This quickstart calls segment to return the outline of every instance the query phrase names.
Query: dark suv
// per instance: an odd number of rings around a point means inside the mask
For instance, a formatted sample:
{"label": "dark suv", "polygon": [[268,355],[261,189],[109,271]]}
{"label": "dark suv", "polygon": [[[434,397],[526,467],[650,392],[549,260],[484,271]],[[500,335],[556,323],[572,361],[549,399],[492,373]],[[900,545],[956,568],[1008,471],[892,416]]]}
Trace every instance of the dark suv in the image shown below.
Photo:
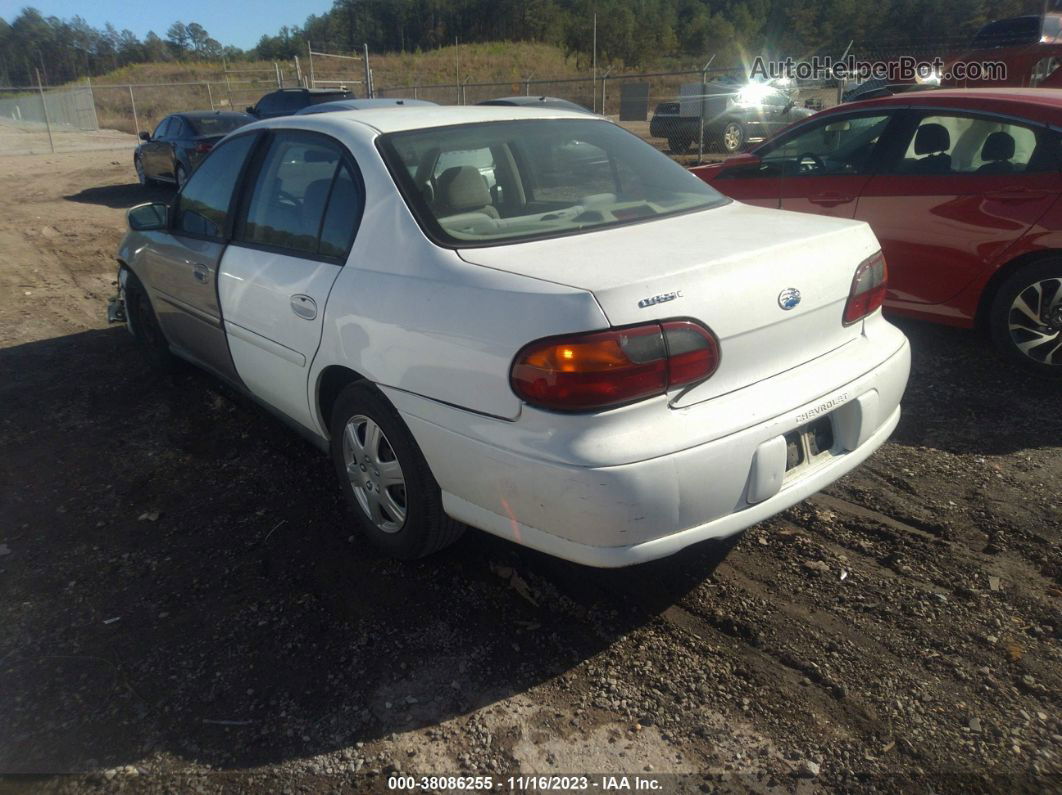
{"label": "dark suv", "polygon": [[334,89],[312,88],[283,88],[269,93],[261,97],[255,106],[246,107],[246,112],[259,119],[265,119],[291,115],[308,106],[338,100],[353,98],[353,93],[345,88]]}

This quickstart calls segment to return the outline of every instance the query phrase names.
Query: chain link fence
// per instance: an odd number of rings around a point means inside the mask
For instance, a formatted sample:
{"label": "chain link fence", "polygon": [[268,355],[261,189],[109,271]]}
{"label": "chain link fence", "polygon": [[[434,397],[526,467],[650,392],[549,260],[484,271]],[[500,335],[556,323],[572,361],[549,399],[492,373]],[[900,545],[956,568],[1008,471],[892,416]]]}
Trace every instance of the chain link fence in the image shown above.
{"label": "chain link fence", "polygon": [[112,84],[87,83],[82,86],[56,88],[0,87],[0,156],[82,151],[96,149],[131,149],[136,146],[140,131],[153,131],[161,120],[172,113],[202,110],[244,110],[264,94],[283,86],[297,86],[299,82],[294,70],[278,66],[267,69],[225,70],[218,79],[173,83]]}
{"label": "chain link fence", "polygon": [[[393,85],[376,88],[375,96],[424,99],[445,105],[469,105],[509,96],[562,98],[610,118],[658,148],[685,161],[717,158],[727,152],[721,120],[735,117],[734,106],[748,103],[741,95],[745,82],[732,68],[570,77],[550,79],[528,76],[507,81]],[[199,110],[242,110],[279,86],[295,86],[308,77],[297,68],[276,64],[271,68],[225,70],[218,79],[182,83],[98,84],[60,88],[0,88],[0,155],[75,151],[106,148],[133,148],[141,131],[151,132],[164,117],[177,112]],[[771,130],[790,120],[792,107],[819,110],[838,103],[837,86],[800,84],[785,87],[786,110],[777,105],[749,112],[772,117]],[[763,136],[754,120],[745,127],[741,148]]]}
{"label": "chain link fence", "polygon": [[[724,135],[727,121],[737,119],[744,138],[738,142],[741,149],[764,135],[763,117],[769,120],[766,129],[774,130],[797,117],[792,107],[816,111],[838,104],[838,87],[819,83],[789,85],[775,92],[782,104],[768,105],[766,99],[747,98],[742,95],[745,82],[735,69],[707,69],[616,75],[607,72],[597,76],[551,79],[537,79],[531,76],[504,82],[471,82],[421,85],[415,84],[377,87],[376,96],[427,100],[443,104],[468,105],[515,96],[563,99],[610,118],[658,148],[680,158],[694,159],[717,158],[727,153]],[[757,109],[738,112],[737,106]]]}

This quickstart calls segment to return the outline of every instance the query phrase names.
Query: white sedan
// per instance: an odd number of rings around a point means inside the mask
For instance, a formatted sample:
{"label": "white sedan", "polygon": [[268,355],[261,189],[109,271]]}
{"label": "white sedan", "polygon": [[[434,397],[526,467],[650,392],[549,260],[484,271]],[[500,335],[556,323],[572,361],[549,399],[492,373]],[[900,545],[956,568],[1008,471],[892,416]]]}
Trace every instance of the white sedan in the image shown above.
{"label": "white sedan", "polygon": [[873,234],[864,223],[750,207],[728,199],[640,140],[607,120],[573,112],[509,107],[410,107],[279,118],[245,126],[218,144],[171,204],[133,207],[119,255],[120,294],[114,310],[160,366],[177,354],[215,374],[265,405],[329,453],[361,529],[382,551],[400,558],[421,557],[454,541],[466,524],[579,563],[614,568],[665,556],[698,541],[732,535],[821,489],[864,461],[895,429],[909,370],[908,341],[881,315],[887,269]]}

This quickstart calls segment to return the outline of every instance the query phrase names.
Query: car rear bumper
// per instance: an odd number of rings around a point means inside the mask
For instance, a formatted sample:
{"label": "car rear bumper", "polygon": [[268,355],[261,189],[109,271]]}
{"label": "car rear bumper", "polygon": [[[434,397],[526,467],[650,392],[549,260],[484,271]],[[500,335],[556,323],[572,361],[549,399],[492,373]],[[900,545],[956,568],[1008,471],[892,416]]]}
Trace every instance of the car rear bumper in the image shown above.
{"label": "car rear bumper", "polygon": [[[900,419],[899,401],[909,374],[910,349],[898,331],[893,339],[902,342],[870,370],[771,417],[708,442],[614,466],[580,466],[534,456],[521,443],[522,423],[506,423],[514,442],[507,446],[485,441],[480,426],[497,422],[486,417],[473,420],[465,432],[438,424],[440,415],[424,410],[423,398],[384,388],[406,420],[442,488],[444,509],[451,517],[513,541],[574,562],[601,567],[620,567],[664,557],[698,541],[729,536],[806,498],[858,466],[887,439]],[[778,458],[781,437],[821,416],[829,416],[836,444],[830,454],[787,476],[784,451]],[[697,422],[712,423],[720,409],[708,401],[683,411]],[[823,386],[829,384],[829,363],[821,374]]]}

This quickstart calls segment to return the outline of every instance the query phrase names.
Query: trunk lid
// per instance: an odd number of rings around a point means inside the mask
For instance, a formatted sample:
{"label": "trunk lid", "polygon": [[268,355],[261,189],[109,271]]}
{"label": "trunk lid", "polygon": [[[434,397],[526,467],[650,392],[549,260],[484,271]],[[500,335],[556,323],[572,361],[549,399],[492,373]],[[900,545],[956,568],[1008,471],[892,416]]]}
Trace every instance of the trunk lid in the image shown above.
{"label": "trunk lid", "polygon": [[[826,354],[859,337],[862,325],[842,326],[842,315],[857,265],[880,248],[868,225],[844,219],[764,209],[734,202],[714,209],[667,219],[541,241],[460,250],[461,257],[471,263],[587,290],[595,296],[612,327],[670,318],[692,317],[709,327],[719,339],[722,360],[716,374],[706,382],[674,397],[673,405],[681,407],[737,390]],[[782,306],[791,289],[799,292],[799,302],[787,309]],[[559,334],[593,329],[557,329]]]}

